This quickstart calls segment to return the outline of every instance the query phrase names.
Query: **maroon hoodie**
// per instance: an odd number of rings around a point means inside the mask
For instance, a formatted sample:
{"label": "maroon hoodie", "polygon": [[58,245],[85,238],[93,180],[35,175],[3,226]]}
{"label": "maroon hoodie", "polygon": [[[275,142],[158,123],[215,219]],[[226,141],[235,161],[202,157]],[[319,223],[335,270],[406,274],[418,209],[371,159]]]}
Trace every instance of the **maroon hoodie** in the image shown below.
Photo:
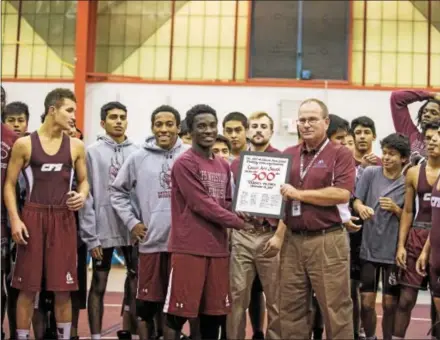
{"label": "maroon hoodie", "polygon": [[430,93],[425,91],[403,90],[405,91],[395,91],[391,93],[390,103],[393,120],[396,132],[406,135],[409,139],[411,144],[411,152],[419,152],[423,157],[425,154],[425,148],[423,135],[422,135],[413,121],[407,106],[412,103],[430,99],[431,97]]}
{"label": "maroon hoodie", "polygon": [[171,203],[172,224],[169,239],[169,252],[182,253],[211,257],[225,257],[229,256],[227,232],[226,228],[242,229],[244,225],[244,221],[230,211],[231,205],[231,171],[228,163],[220,157],[214,157],[210,159],[206,159],[191,148],[177,159],[173,166],[171,173],[171,182],[172,186]]}

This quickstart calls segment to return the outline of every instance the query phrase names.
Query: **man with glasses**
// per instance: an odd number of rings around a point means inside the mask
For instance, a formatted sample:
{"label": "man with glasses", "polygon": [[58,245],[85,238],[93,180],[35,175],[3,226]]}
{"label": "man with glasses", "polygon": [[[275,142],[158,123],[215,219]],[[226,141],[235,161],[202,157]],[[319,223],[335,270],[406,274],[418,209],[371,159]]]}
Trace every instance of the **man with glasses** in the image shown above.
{"label": "man with glasses", "polygon": [[309,303],[313,288],[324,318],[327,339],[353,339],[352,305],[349,280],[350,274],[348,234],[343,227],[344,215],[349,214],[348,205],[355,181],[355,167],[352,155],[349,149],[328,140],[326,134],[329,124],[329,115],[327,106],[319,99],[307,99],[300,105],[298,123],[303,143],[286,149],[284,153],[292,156],[292,166],[289,181],[281,187],[281,193],[287,201],[284,219],[278,224],[278,233],[284,233],[284,244],[281,254],[280,314],[281,324],[281,339],[305,339],[309,337],[308,317],[309,313]]}

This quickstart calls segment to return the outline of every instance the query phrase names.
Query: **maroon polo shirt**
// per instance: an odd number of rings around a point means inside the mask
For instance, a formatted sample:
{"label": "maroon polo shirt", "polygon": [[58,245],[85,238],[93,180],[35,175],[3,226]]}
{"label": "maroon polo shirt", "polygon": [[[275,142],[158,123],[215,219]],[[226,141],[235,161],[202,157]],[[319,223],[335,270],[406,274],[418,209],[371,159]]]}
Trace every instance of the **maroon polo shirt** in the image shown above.
{"label": "maroon polo shirt", "polygon": [[[282,153],[292,155],[292,166],[290,175],[289,184],[300,190],[315,190],[333,186],[339,188],[348,190],[351,194],[354,188],[356,171],[353,156],[350,150],[344,146],[329,142],[314,161],[304,178],[302,186],[300,182],[300,156],[304,153],[304,170],[309,165],[316,153],[326,141],[326,138],[315,150],[307,151],[304,144],[300,144],[287,149]],[[301,202],[301,216],[292,216],[291,209],[291,200],[286,203],[286,216],[284,220],[287,226],[292,230],[323,230],[342,223],[341,217],[337,206],[323,207]]]}

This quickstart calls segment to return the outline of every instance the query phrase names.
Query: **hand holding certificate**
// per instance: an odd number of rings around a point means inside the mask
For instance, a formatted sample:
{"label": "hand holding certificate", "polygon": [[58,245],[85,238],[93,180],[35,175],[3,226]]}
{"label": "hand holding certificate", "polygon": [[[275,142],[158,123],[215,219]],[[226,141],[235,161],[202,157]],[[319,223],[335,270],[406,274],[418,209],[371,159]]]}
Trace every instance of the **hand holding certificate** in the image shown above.
{"label": "hand holding certificate", "polygon": [[290,174],[291,164],[291,159],[290,155],[272,153],[250,152],[242,152],[240,161],[239,174],[237,182],[235,197],[233,204],[234,211],[239,212],[246,213],[253,216],[258,216],[272,218],[282,218],[284,215],[284,208],[285,202],[280,192],[281,185],[287,182]]}

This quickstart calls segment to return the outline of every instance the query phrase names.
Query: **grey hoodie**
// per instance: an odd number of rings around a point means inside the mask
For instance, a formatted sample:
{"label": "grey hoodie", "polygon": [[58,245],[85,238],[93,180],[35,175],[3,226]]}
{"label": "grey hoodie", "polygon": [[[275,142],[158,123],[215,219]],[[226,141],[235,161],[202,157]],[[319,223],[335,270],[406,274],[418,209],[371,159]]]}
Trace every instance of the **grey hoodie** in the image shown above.
{"label": "grey hoodie", "polygon": [[90,186],[90,193],[86,200],[84,207],[79,211],[80,231],[81,239],[86,243],[89,250],[99,246],[106,248],[130,245],[130,234],[113,209],[110,202],[110,187],[122,165],[131,153],[132,153],[140,148],[127,139],[120,145],[108,136],[99,136],[96,142],[91,145],[87,148],[87,166],[88,178]]}
{"label": "grey hoodie", "polygon": [[[168,241],[171,225],[171,168],[177,158],[189,148],[178,138],[172,150],[164,150],[156,145],[155,137],[149,137],[141,149],[132,154],[123,165],[113,183],[111,193],[111,204],[130,232],[136,224],[142,223],[148,228],[146,237],[139,245],[139,253],[168,252]],[[138,202],[140,210],[140,219],[133,211],[132,204],[133,200],[129,196],[134,187],[135,202]]]}

